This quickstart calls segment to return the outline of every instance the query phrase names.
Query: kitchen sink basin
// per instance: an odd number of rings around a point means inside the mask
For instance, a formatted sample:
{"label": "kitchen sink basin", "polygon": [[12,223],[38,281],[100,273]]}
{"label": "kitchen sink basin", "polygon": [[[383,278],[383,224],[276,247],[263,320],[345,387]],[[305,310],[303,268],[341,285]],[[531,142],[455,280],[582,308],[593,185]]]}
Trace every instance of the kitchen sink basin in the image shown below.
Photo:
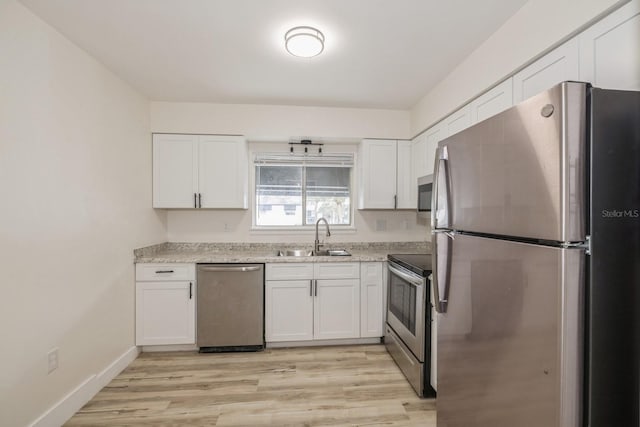
{"label": "kitchen sink basin", "polygon": [[328,250],[324,250],[314,253],[315,256],[351,256],[351,254],[345,250],[343,249],[332,249]]}
{"label": "kitchen sink basin", "polygon": [[306,257],[313,256],[314,254],[312,250],[300,249],[288,249],[284,250],[280,250],[277,252],[277,256],[296,257]]}
{"label": "kitchen sink basin", "polygon": [[323,256],[351,256],[350,253],[343,249],[335,249],[323,250],[316,252],[312,250],[302,249],[285,249],[277,251],[277,256],[290,257],[300,257]]}

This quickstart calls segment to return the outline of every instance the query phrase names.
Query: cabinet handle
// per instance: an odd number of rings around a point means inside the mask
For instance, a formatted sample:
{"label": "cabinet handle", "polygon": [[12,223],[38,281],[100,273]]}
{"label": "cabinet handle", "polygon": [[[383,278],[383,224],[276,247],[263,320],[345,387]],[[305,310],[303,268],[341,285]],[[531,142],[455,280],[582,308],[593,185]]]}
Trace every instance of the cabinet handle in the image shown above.
{"label": "cabinet handle", "polygon": [[189,299],[192,299],[193,294],[192,291],[192,287],[193,283],[191,282],[190,281],[189,292]]}
{"label": "cabinet handle", "polygon": [[313,280],[310,280],[310,296],[313,297]]}
{"label": "cabinet handle", "polygon": [[317,279],[314,279],[315,294],[316,298],[318,294],[318,290]]}
{"label": "cabinet handle", "polygon": [[397,195],[394,195],[394,209],[397,209]]}
{"label": "cabinet handle", "polygon": [[201,193],[198,193],[198,204],[199,206],[197,207],[202,208],[201,197]]}
{"label": "cabinet handle", "polygon": [[192,194],[194,195],[194,208],[195,208],[199,207],[197,205],[197,195],[196,193]]}
{"label": "cabinet handle", "polygon": [[174,270],[156,270],[155,273],[158,274],[167,274],[174,273]]}

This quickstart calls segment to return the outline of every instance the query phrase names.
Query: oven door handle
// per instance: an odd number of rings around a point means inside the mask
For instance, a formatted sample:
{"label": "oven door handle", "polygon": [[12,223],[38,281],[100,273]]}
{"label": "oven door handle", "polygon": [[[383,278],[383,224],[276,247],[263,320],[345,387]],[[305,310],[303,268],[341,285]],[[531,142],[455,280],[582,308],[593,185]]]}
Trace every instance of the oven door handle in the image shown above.
{"label": "oven door handle", "polygon": [[390,264],[388,266],[389,271],[400,277],[416,287],[425,285],[424,284],[424,279],[422,278],[419,279],[405,272],[398,269]]}

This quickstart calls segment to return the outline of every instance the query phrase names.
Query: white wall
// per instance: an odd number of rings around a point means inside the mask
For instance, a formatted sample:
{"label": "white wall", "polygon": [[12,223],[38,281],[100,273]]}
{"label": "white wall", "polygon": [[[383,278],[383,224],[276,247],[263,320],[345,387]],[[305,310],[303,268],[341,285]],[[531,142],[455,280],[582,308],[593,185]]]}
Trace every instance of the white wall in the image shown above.
{"label": "white wall", "polygon": [[[153,132],[182,133],[243,134],[252,142],[250,150],[257,151],[264,150],[271,151],[272,141],[283,141],[281,149],[285,151],[290,137],[315,136],[331,142],[330,149],[340,151],[341,143],[347,151],[355,151],[353,143],[366,137],[404,139],[409,135],[409,111],[311,107],[244,105],[196,103],[151,102],[151,128]],[[170,210],[168,214],[168,240],[175,242],[313,242],[313,232],[267,232],[251,230],[252,221],[251,210],[208,211]],[[331,242],[358,241],[425,241],[428,237],[428,230],[424,222],[418,222],[415,212],[399,211],[356,211],[354,216],[356,231],[342,233],[336,232],[331,238]],[[353,195],[357,190],[357,182]]]}
{"label": "white wall", "polygon": [[[0,231],[1,294],[0,299],[0,426],[21,426],[30,423],[87,378],[101,371],[134,345],[134,323],[133,248],[165,241],[166,235],[166,213],[151,209],[151,151],[148,102],[102,66],[14,0],[0,0]],[[59,347],[59,369],[47,376],[47,352],[54,347]]]}
{"label": "white wall", "polygon": [[[174,242],[296,242],[312,244],[315,236],[315,230],[287,231],[276,231],[252,230],[252,207],[255,203],[253,188],[255,180],[254,169],[251,164],[249,181],[250,195],[250,210],[168,210],[168,240]],[[331,228],[332,236],[325,241],[329,244],[343,242],[404,241],[425,241],[430,237],[426,221],[417,219],[416,211],[361,211],[354,209],[354,229],[341,231],[337,226]],[[249,144],[250,162],[256,152],[287,152],[290,146],[285,142],[278,143],[252,142]],[[357,145],[352,143],[332,143],[324,146],[324,152],[357,153]],[[358,189],[357,172],[355,168],[352,173],[352,187],[353,203],[355,203]]]}
{"label": "white wall", "polygon": [[533,59],[542,55],[611,10],[630,0],[532,0],[528,2],[488,39],[461,63],[444,79],[426,95],[421,100],[411,111],[411,136],[416,135],[505,78],[517,71]]}
{"label": "white wall", "polygon": [[[251,212],[235,210],[220,211],[191,210],[179,211],[173,210],[168,212],[168,240],[172,242],[253,242],[304,243],[311,246],[314,240],[314,231],[289,231],[285,232],[251,231]],[[329,245],[339,246],[338,242],[368,242],[425,241],[430,239],[427,223],[423,221],[418,222],[414,211],[356,211],[355,218],[356,231],[347,232],[336,231],[336,227],[331,228],[332,236],[324,240]],[[320,229],[321,241],[324,234],[324,226],[322,223]],[[377,231],[379,226],[384,226],[384,230]]]}
{"label": "white wall", "polygon": [[402,110],[384,110],[340,108],[289,106],[192,103],[151,102],[151,128],[153,132],[219,134],[237,134],[244,135],[250,140],[287,140],[291,137],[304,136],[359,140],[368,137],[376,138],[407,139],[410,131],[409,112]]}

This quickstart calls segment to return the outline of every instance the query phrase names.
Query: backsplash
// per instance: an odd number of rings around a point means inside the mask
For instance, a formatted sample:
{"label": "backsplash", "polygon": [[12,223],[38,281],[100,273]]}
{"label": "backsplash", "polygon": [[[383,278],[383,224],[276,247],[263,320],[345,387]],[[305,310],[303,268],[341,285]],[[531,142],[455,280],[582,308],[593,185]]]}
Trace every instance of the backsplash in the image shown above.
{"label": "backsplash", "polygon": [[[252,242],[256,243],[271,242],[312,243],[314,238],[314,230],[251,230],[251,210],[168,210],[167,214],[168,242]],[[355,219],[355,227],[350,229],[341,229],[337,227],[331,227],[331,237],[324,239],[324,225],[320,230],[322,239],[329,245],[345,242],[393,242],[430,240],[430,228],[428,220],[418,218],[414,210],[398,211],[356,210],[354,215]]]}

